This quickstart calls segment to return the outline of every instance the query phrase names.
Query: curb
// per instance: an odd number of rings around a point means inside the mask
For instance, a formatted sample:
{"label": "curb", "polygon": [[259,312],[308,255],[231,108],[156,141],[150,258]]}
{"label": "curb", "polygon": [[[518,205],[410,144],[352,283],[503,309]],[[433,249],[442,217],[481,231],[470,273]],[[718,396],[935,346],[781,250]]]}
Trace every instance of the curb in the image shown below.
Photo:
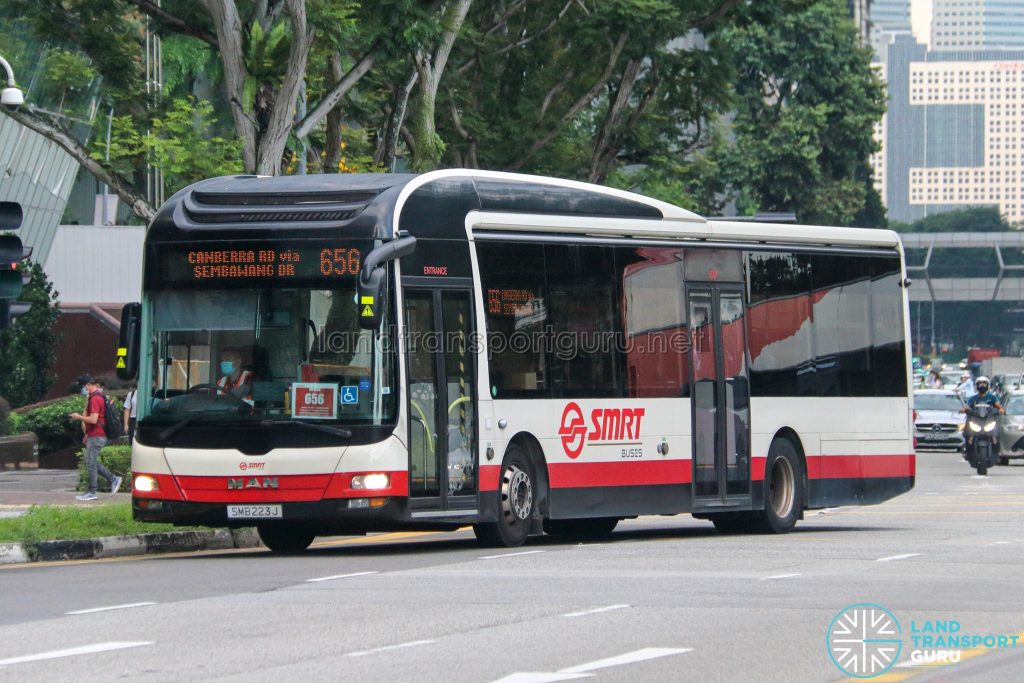
{"label": "curb", "polygon": [[178,531],[60,541],[42,541],[30,544],[14,543],[0,543],[0,564],[94,559],[133,556],[152,554],[259,547],[260,543],[255,530],[247,528],[234,530],[224,529],[205,531]]}

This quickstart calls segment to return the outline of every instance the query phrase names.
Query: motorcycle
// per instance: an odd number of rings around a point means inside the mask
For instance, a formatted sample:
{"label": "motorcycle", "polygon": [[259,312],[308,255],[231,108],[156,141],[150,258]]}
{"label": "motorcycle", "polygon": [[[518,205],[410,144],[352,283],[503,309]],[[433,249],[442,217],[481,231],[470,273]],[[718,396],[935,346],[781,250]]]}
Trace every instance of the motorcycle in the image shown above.
{"label": "motorcycle", "polygon": [[997,432],[997,411],[993,406],[983,402],[978,402],[973,408],[968,411],[965,432],[967,443],[968,461],[976,470],[979,475],[986,475],[989,467],[996,465],[998,458],[998,450],[996,446]]}

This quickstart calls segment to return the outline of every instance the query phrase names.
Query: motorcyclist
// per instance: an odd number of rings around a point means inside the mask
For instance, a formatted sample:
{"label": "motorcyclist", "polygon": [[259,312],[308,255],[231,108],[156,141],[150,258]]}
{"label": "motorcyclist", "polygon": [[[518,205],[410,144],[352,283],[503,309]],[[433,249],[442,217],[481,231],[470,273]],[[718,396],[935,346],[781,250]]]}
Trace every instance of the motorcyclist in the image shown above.
{"label": "motorcyclist", "polygon": [[[985,376],[979,376],[974,383],[977,393],[967,399],[966,405],[961,408],[959,412],[966,413],[971,413],[979,403],[985,403],[991,406],[1002,415],[1005,412],[1003,407],[996,396],[989,391],[990,387],[990,380]],[[965,435],[967,439],[967,447],[964,454],[966,460],[968,456],[968,453],[974,445],[974,437],[969,431],[965,430]],[[988,436],[996,444],[997,434],[994,432]]]}

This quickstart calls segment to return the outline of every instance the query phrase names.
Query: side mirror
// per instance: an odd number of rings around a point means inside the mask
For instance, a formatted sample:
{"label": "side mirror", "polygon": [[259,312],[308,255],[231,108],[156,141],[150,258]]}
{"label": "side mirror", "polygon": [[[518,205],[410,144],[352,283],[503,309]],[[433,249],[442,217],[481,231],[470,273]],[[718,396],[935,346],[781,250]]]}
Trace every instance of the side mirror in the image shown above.
{"label": "side mirror", "polygon": [[131,380],[136,378],[139,370],[139,357],[141,338],[141,303],[127,303],[122,309],[120,329],[116,363],[116,375],[123,380]]}
{"label": "side mirror", "polygon": [[360,271],[357,288],[358,292],[359,322],[362,329],[379,329],[383,310],[382,299],[384,292],[384,271],[382,267],[386,262],[400,258],[410,254],[415,250],[416,238],[411,236],[402,236],[373,249],[365,258]]}

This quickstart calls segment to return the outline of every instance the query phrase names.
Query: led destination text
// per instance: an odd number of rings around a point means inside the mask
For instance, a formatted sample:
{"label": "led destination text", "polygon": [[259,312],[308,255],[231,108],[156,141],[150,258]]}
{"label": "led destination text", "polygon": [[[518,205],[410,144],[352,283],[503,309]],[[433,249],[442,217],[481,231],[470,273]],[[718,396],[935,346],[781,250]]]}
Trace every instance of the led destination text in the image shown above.
{"label": "led destination text", "polygon": [[[350,277],[358,275],[361,265],[361,251],[355,248],[335,247],[328,248],[299,246],[293,248],[223,249],[191,250],[169,261],[171,280],[175,274],[194,280],[267,279]],[[183,270],[181,261],[173,262],[183,256],[187,264],[188,271]]]}

